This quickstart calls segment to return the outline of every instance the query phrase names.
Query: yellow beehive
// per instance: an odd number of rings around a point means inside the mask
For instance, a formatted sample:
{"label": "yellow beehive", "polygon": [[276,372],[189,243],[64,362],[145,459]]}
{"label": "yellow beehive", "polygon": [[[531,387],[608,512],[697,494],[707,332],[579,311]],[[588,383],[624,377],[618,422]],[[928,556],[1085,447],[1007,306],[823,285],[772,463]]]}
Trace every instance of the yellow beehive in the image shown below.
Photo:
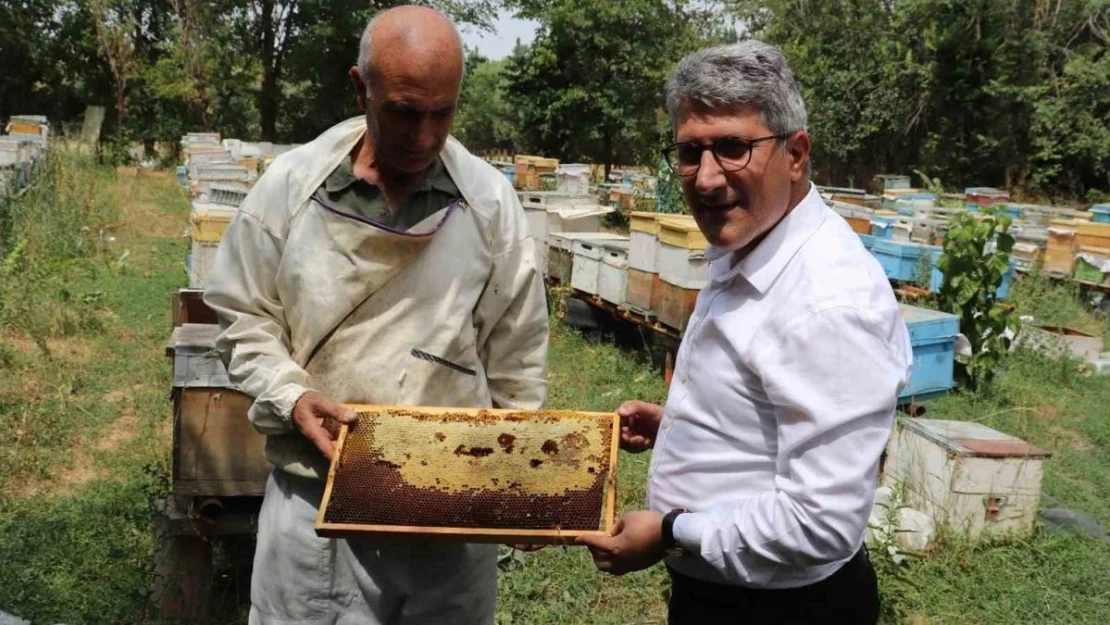
{"label": "yellow beehive", "polygon": [[629,226],[631,231],[648,233],[654,235],[658,235],[660,213],[640,211],[635,211],[630,214],[630,222]]}
{"label": "yellow beehive", "polygon": [[243,157],[235,160],[235,164],[244,167],[252,173],[257,174],[259,170],[259,164],[257,159],[253,157]]}
{"label": "yellow beehive", "polygon": [[693,250],[703,250],[708,246],[708,242],[701,232],[692,216],[684,215],[669,215],[659,218],[659,230],[658,237],[661,242],[677,247]]}
{"label": "yellow beehive", "polygon": [[190,214],[190,238],[195,242],[218,243],[221,239],[233,216],[232,211],[224,211],[209,210],[205,211],[196,211]]}
{"label": "yellow beehive", "polygon": [[1110,248],[1110,223],[1101,223],[1075,220],[1075,228],[1077,232],[1080,246],[1084,247],[1099,248]]}
{"label": "yellow beehive", "polygon": [[553,174],[558,167],[559,161],[555,159],[537,156],[521,155],[514,156],[514,165],[515,175],[519,176],[521,173],[528,174]]}
{"label": "yellow beehive", "polygon": [[1075,259],[1075,254],[1079,251],[1080,245],[1076,231],[1071,227],[1060,225],[1055,222],[1047,230],[1047,242],[1043,258],[1043,269],[1049,273],[1071,275],[1073,270]]}
{"label": "yellow beehive", "polygon": [[14,121],[9,124],[9,133],[14,134],[20,134],[43,135],[44,127],[40,124],[27,121]]}

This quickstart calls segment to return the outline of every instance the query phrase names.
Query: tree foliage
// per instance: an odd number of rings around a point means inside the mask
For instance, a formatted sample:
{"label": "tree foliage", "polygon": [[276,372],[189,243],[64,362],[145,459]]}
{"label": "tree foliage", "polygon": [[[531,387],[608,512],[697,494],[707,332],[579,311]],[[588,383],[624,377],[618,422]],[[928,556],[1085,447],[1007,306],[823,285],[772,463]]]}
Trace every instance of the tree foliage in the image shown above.
{"label": "tree foliage", "polygon": [[661,144],[664,124],[662,90],[667,72],[680,57],[706,39],[698,27],[706,23],[697,5],[683,0],[629,0],[622,2],[554,0],[521,3],[523,15],[539,19],[540,26],[533,43],[524,53],[510,58],[506,70],[506,96],[520,118],[520,149],[559,157],[565,161],[582,161],[606,164],[650,162]]}
{"label": "tree foliage", "polygon": [[506,60],[492,61],[472,52],[467,59],[467,73],[460,96],[459,109],[453,125],[453,135],[474,152],[493,150],[512,150],[516,144],[520,123],[515,110],[509,103],[505,95],[505,74]]}
{"label": "tree foliage", "polygon": [[[0,56],[6,63],[0,75],[0,120],[21,113],[45,114],[56,124],[78,126],[86,105],[107,105],[109,133],[124,141],[175,141],[184,131],[199,130],[278,141],[303,141],[357,111],[347,71],[357,61],[359,36],[368,19],[379,10],[403,3],[399,0],[352,1],[346,0],[71,0],[0,1]],[[425,3],[442,9],[460,23],[488,27],[498,4],[495,0],[431,0]]]}
{"label": "tree foliage", "polygon": [[1009,232],[1011,218],[997,207],[986,207],[981,215],[961,213],[954,217],[947,233],[938,265],[944,276],[940,289],[939,302],[943,310],[960,316],[960,330],[970,343],[971,353],[956,355],[956,379],[961,387],[974,391],[989,383],[1009,351],[1010,341],[1006,332],[1015,333],[1019,330],[1019,322],[1013,309],[997,301],[996,295],[1008,268],[1015,239]]}
{"label": "tree foliage", "polygon": [[1005,186],[1026,194],[1076,197],[1110,185],[1110,5],[1104,0],[902,0],[845,0],[837,3],[812,0],[742,0],[732,3],[732,11],[749,25],[750,34],[781,46],[791,63],[809,107],[816,176],[828,183],[863,185],[876,173],[924,170],[954,186]]}

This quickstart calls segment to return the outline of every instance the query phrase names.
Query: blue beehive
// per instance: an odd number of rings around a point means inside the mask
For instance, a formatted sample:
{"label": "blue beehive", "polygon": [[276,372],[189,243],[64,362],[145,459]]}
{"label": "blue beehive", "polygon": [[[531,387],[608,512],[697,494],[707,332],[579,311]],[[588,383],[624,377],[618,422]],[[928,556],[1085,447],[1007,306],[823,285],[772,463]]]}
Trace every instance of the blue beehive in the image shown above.
{"label": "blue beehive", "polygon": [[183,166],[177,166],[176,171],[176,177],[179,184],[184,185],[186,184],[186,175],[187,171],[186,167],[182,165]]}
{"label": "blue beehive", "polygon": [[[944,276],[938,265],[942,249],[937,247],[932,249],[932,274],[930,280],[930,291],[935,293],[940,291]],[[1003,276],[995,295],[997,299],[1005,299],[1008,295],[1016,269],[1017,263],[1016,259],[1011,259],[1007,271]]]}
{"label": "blue beehive", "polygon": [[1091,221],[1098,223],[1110,223],[1110,204],[1097,204],[1091,207]]}
{"label": "blue beehive", "polygon": [[870,235],[879,239],[891,239],[893,236],[893,219],[885,217],[873,216],[871,219],[871,228]]}
{"label": "blue beehive", "polygon": [[909,242],[901,242],[885,239],[876,239],[871,249],[872,253],[879,261],[889,279],[906,282],[910,282],[922,276],[916,275],[923,255],[939,252],[940,248]]}
{"label": "blue beehive", "polygon": [[872,235],[859,234],[858,236],[866,249],[870,251],[873,247],[876,241],[876,237]]}
{"label": "blue beehive", "polygon": [[954,347],[959,331],[959,317],[938,311],[905,305],[900,305],[901,311],[910,335],[913,354],[913,361],[910,380],[900,394],[899,401],[919,400],[947,392],[954,387]]}

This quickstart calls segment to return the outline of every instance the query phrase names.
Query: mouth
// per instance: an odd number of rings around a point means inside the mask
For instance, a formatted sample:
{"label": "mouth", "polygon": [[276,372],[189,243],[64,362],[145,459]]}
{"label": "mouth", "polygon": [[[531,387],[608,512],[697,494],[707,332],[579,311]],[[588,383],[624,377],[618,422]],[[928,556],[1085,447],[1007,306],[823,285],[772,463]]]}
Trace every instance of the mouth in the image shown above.
{"label": "mouth", "polygon": [[742,201],[738,200],[730,203],[710,204],[701,203],[697,207],[702,211],[709,214],[719,214],[726,213],[736,208],[743,209],[746,204]]}

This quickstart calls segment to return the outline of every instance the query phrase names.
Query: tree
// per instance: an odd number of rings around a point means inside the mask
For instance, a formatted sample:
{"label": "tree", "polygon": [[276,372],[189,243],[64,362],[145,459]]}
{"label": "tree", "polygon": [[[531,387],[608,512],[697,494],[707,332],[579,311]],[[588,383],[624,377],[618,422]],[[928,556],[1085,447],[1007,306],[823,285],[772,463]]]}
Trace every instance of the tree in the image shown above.
{"label": "tree", "polygon": [[954,186],[1007,186],[1020,195],[1076,197],[1110,185],[1110,59],[1110,6],[1103,0],[1077,0],[1067,3],[1044,0],[849,0],[828,3],[813,0],[740,0],[731,2],[731,10],[749,29],[749,34],[780,46],[790,61],[809,107],[816,177],[825,183],[865,185],[875,173],[924,170]]}
{"label": "tree", "polygon": [[[315,134],[352,113],[354,100],[346,70],[357,60],[359,40],[366,22],[378,11],[406,3],[401,0],[374,0],[370,2],[354,2],[350,0],[250,0],[245,8],[233,12],[248,53],[257,58],[262,73],[257,105],[261,121],[263,140],[275,141],[284,135],[302,137]],[[497,6],[495,0],[443,0],[422,3],[439,9],[459,23],[489,27]]]}
{"label": "tree", "polygon": [[584,160],[604,164],[607,170],[617,163],[651,162],[661,143],[663,88],[667,72],[682,55],[704,41],[707,35],[697,30],[698,25],[711,23],[694,3],[683,0],[630,0],[623,2],[556,0],[518,3],[522,15],[541,21],[533,44],[520,55],[509,58],[505,71],[509,104],[520,114],[521,148],[570,161]]}
{"label": "tree", "polygon": [[471,150],[478,152],[495,149],[514,150],[519,122],[512,107],[506,102],[504,71],[507,61],[490,61],[472,52],[467,59],[467,74],[463,84],[458,111],[453,126],[453,134]]}

